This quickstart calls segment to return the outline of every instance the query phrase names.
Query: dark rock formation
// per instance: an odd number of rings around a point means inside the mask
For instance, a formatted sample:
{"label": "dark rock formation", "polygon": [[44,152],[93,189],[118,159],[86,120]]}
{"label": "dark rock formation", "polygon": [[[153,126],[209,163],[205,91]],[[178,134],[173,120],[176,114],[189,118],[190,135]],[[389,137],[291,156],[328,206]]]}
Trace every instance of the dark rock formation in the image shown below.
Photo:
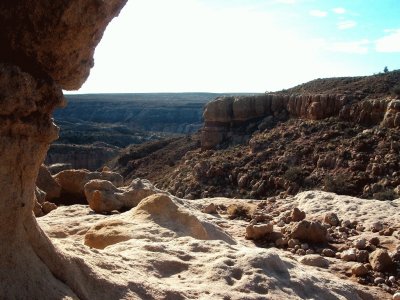
{"label": "dark rock formation", "polygon": [[34,207],[36,178],[50,143],[58,137],[58,131],[51,118],[52,111],[63,103],[62,89],[78,88],[85,80],[93,63],[93,52],[107,24],[119,11],[126,1],[122,0],[96,1],[67,0],[55,1],[41,0],[35,1],[17,0],[15,1],[1,1],[0,6],[0,89],[0,188],[2,192],[2,199],[0,203],[0,266],[0,294],[3,299],[60,299],[65,297],[87,299],[104,298],[104,292],[108,290],[106,281],[92,274],[89,267],[79,258],[68,257],[52,245],[50,241],[37,224],[32,211]]}
{"label": "dark rock formation", "polygon": [[62,162],[66,162],[70,164],[72,169],[87,169],[93,171],[97,170],[101,167],[108,161],[117,156],[120,151],[117,147],[113,147],[106,144],[97,143],[93,145],[80,145],[56,144],[52,145],[49,150],[46,158],[45,163],[49,165],[58,163]]}

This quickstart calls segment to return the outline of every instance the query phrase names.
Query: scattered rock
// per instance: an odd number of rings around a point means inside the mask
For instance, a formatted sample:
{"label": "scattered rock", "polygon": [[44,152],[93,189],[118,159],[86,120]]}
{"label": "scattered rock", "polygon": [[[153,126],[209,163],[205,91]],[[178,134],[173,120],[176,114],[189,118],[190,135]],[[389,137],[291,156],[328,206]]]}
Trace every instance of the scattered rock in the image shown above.
{"label": "scattered rock", "polygon": [[392,260],[387,251],[383,249],[378,249],[376,250],[370,254],[369,259],[371,265],[374,271],[385,272],[393,270],[394,265]]}
{"label": "scattered rock", "polygon": [[309,255],[307,255],[299,259],[299,262],[305,265],[306,265],[323,268],[328,268],[330,263],[329,262],[328,260],[324,258],[319,255],[313,254]]}
{"label": "scattered rock", "polygon": [[353,242],[353,244],[356,249],[363,250],[367,247],[367,240],[365,238],[361,238],[356,240]]}
{"label": "scattered rock", "polygon": [[327,240],[327,230],[318,222],[311,222],[304,220],[300,222],[293,224],[289,229],[291,238],[298,239],[302,241],[314,243],[325,243]]}
{"label": "scattered rock", "polygon": [[323,253],[321,254],[327,257],[335,257],[336,253],[332,249],[326,248],[324,249],[323,249],[321,253]]}
{"label": "scattered rock", "polygon": [[352,248],[342,252],[341,255],[341,259],[345,261],[356,261],[357,259],[356,253],[356,249]]}
{"label": "scattered rock", "polygon": [[202,212],[204,213],[211,214],[216,214],[217,212],[217,208],[215,204],[214,203],[210,203],[210,204],[203,208]]}
{"label": "scattered rock", "polygon": [[368,269],[361,263],[357,263],[353,265],[351,269],[352,273],[353,274],[358,277],[362,276],[366,276],[364,275],[368,274]]}
{"label": "scattered rock", "polygon": [[268,234],[273,232],[273,224],[271,223],[267,223],[269,224],[254,225],[250,225],[246,227],[246,239],[258,240],[263,238]]}
{"label": "scattered rock", "polygon": [[395,300],[400,300],[400,292],[397,292],[393,295],[392,299]]}
{"label": "scattered rock", "polygon": [[56,209],[57,209],[57,205],[53,203],[46,201],[44,202],[43,202],[41,206],[42,206],[42,210],[44,214],[47,214]]}
{"label": "scattered rock", "polygon": [[59,198],[61,193],[61,187],[52,176],[46,166],[42,164],[40,167],[38,175],[36,182],[36,184],[40,189],[46,193],[46,200],[51,202],[55,199]]}
{"label": "scattered rock", "polygon": [[334,213],[330,212],[330,213],[325,214],[324,218],[324,222],[332,226],[338,226],[340,223],[338,216]]}
{"label": "scattered rock", "polygon": [[293,222],[297,222],[301,221],[305,219],[306,215],[304,211],[302,211],[296,207],[291,211],[291,213],[290,217]]}
{"label": "scattered rock", "polygon": [[382,230],[383,230],[383,226],[382,222],[378,221],[376,222],[374,222],[371,226],[371,227],[372,232],[378,232]]}
{"label": "scattered rock", "polygon": [[372,237],[369,241],[370,244],[376,246],[378,246],[380,243],[380,239],[377,237]]}

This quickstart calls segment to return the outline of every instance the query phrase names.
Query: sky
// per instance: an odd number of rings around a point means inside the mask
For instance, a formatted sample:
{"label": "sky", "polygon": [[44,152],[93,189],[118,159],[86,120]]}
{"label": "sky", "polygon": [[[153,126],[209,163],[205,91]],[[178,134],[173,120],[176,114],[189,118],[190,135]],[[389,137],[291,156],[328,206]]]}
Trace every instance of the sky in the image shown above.
{"label": "sky", "polygon": [[390,70],[400,69],[400,0],[129,0],[119,17],[111,22],[95,52],[95,64],[90,76],[78,93],[138,92],[261,92],[282,90],[318,78],[369,75],[382,72],[386,65]]}

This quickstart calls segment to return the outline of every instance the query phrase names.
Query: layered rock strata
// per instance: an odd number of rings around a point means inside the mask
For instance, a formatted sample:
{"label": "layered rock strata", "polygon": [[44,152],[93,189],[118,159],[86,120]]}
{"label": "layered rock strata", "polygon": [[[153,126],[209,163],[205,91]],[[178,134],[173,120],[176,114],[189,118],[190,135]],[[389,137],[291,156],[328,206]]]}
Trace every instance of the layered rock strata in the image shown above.
{"label": "layered rock strata", "polygon": [[287,120],[289,118],[297,118],[319,120],[331,117],[337,117],[342,120],[355,122],[366,125],[381,125],[387,127],[398,127],[400,123],[400,101],[391,98],[375,99],[362,99],[356,95],[324,94],[307,95],[297,94],[290,95],[282,94],[263,94],[265,95],[226,97],[220,97],[207,104],[204,111],[204,126],[202,130],[201,144],[203,149],[212,149],[224,141],[232,143],[243,141],[252,132],[257,129],[255,124],[250,123],[263,120],[259,126],[266,126],[270,123]]}
{"label": "layered rock strata", "polygon": [[0,293],[4,299],[78,299],[94,299],[107,290],[106,281],[91,273],[91,269],[80,259],[67,256],[53,245],[37,224],[33,212],[35,197],[35,181],[49,146],[58,136],[58,131],[51,118],[51,114],[56,106],[63,106],[64,100],[61,89],[79,88],[88,76],[90,68],[93,64],[94,47],[98,43],[107,24],[119,11],[126,1],[122,0],[99,1],[95,0],[52,1],[42,0],[36,1],[19,0],[0,2],[0,148],[0,188],[2,192],[0,204],[0,238],[2,242],[0,246]]}

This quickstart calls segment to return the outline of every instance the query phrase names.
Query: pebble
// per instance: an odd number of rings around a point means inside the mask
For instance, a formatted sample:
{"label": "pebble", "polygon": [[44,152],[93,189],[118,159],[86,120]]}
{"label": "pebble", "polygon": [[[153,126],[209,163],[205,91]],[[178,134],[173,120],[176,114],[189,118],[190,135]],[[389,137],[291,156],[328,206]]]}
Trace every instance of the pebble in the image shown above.
{"label": "pebble", "polygon": [[390,282],[395,283],[396,281],[396,280],[395,276],[391,276],[388,278]]}
{"label": "pebble", "polygon": [[315,251],[311,249],[307,249],[309,250],[306,250],[306,254],[309,255],[316,253],[315,252]]}
{"label": "pebble", "polygon": [[352,249],[354,248],[347,250],[342,252],[341,257],[344,261],[356,261],[356,249]]}
{"label": "pebble", "polygon": [[380,243],[380,239],[378,237],[374,237],[370,239],[369,242],[371,245],[378,246]]}
{"label": "pebble", "polygon": [[392,299],[393,300],[400,300],[400,292],[396,292],[393,296]]}
{"label": "pebble", "polygon": [[299,240],[295,239],[290,239],[288,242],[288,247],[290,248],[294,248],[295,246],[300,244]]}
{"label": "pebble", "polygon": [[374,280],[374,284],[378,285],[379,284],[383,284],[385,282],[384,278],[380,277],[376,277]]}
{"label": "pebble", "polygon": [[357,251],[356,258],[357,262],[365,263],[368,262],[369,258],[369,252],[366,250],[359,250],[361,251]]}
{"label": "pebble", "polygon": [[335,251],[331,250],[333,249],[326,248],[322,250],[322,255],[326,256],[327,257],[335,257],[335,253],[336,255]]}
{"label": "pebble", "polygon": [[361,238],[356,240],[353,242],[353,244],[356,249],[363,250],[366,248],[367,244],[367,240],[365,238]]}
{"label": "pebble", "polygon": [[353,265],[351,269],[352,273],[353,274],[358,277],[366,275],[368,273],[368,269],[362,264],[361,263],[357,263]]}
{"label": "pebble", "polygon": [[306,250],[310,249],[309,248],[309,245],[306,243],[302,243],[301,245],[301,249]]}
{"label": "pebble", "polygon": [[383,224],[379,221],[375,222],[374,222],[371,227],[372,231],[374,232],[378,232],[382,230],[383,230]]}
{"label": "pebble", "polygon": [[301,255],[302,256],[306,255],[306,251],[303,249],[298,249],[296,252],[297,255]]}

